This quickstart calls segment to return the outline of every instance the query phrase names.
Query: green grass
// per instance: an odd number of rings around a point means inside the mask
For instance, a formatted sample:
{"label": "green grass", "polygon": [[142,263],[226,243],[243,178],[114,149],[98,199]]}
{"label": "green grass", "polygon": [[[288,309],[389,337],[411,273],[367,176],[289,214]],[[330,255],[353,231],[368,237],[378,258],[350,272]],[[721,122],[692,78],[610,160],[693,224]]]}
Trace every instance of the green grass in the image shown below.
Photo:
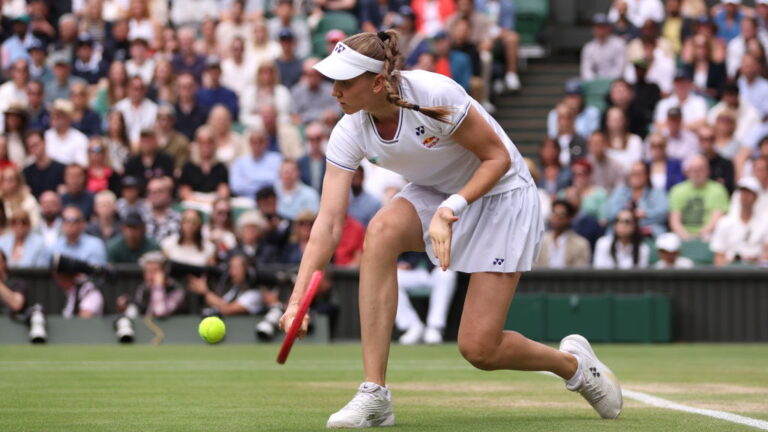
{"label": "green grass", "polygon": [[[285,367],[274,363],[278,345],[225,345],[213,346],[0,346],[0,431],[78,431],[226,432],[231,431],[322,431],[328,415],[346,404],[361,380],[359,345],[298,345]],[[602,421],[578,395],[564,390],[562,381],[536,373],[476,371],[462,360],[453,345],[433,347],[393,347],[389,374],[399,431],[694,431],[757,430],[707,417],[654,408],[626,399],[623,415],[617,421]],[[625,387],[694,406],[719,409],[768,421],[768,345],[608,345],[595,347],[600,357],[614,369]]]}

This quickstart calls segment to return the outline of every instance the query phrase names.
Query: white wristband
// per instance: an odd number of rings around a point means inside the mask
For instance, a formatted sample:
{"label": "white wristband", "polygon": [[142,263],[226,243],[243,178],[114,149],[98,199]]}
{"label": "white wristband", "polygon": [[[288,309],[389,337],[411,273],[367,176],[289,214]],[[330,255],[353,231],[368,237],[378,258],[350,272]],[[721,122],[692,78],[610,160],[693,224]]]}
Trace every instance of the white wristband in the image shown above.
{"label": "white wristband", "polygon": [[468,202],[464,197],[459,194],[453,194],[441,203],[439,207],[444,207],[448,208],[452,210],[455,216],[459,216],[462,211],[468,206]]}

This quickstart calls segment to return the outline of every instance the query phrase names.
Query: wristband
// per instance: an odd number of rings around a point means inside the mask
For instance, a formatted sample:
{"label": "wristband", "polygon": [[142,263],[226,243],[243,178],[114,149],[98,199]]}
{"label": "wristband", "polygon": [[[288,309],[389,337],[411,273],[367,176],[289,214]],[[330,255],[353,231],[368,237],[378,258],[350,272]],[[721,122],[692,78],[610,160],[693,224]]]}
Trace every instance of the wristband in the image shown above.
{"label": "wristband", "polygon": [[468,206],[468,202],[464,197],[459,194],[453,194],[441,203],[439,207],[444,207],[448,208],[453,211],[454,215],[457,216]]}

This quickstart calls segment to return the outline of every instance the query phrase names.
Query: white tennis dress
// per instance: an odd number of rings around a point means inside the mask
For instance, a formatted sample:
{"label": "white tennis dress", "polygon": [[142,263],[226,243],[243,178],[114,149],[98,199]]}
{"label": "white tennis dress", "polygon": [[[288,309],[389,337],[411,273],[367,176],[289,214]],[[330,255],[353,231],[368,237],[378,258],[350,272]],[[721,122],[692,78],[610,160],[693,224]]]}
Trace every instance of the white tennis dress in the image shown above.
{"label": "white tennis dress", "polygon": [[520,153],[498,123],[453,80],[442,75],[424,71],[402,71],[400,92],[405,100],[424,107],[441,106],[453,107],[449,123],[440,122],[413,110],[401,109],[397,132],[392,140],[384,140],[378,134],[371,115],[364,111],[344,116],[334,128],[329,141],[326,155],[328,162],[342,169],[354,171],[364,158],[372,163],[400,174],[411,182],[396,196],[406,199],[413,204],[421,220],[426,250],[432,262],[438,265],[428,234],[429,224],[440,203],[451,194],[456,193],[467,183],[482,162],[475,155],[457,143],[451,136],[467,116],[470,106],[474,107],[493,128],[506,145],[512,160],[512,167],[487,194],[467,207],[453,226],[450,269],[464,272],[512,272],[529,270],[537,257],[544,227],[536,187]]}

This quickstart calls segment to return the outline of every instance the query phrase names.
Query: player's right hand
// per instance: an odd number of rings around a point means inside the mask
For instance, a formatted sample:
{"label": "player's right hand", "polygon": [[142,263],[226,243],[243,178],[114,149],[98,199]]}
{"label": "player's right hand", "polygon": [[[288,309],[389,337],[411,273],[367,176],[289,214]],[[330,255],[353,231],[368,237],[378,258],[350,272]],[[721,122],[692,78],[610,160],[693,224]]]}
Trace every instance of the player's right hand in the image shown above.
{"label": "player's right hand", "polygon": [[[286,333],[292,324],[297,312],[299,305],[298,301],[293,303],[290,303],[282,317],[280,318],[279,325],[280,329]],[[309,321],[309,314],[307,313],[304,317],[302,324],[299,330],[297,335],[298,339],[302,339],[307,334]]]}

